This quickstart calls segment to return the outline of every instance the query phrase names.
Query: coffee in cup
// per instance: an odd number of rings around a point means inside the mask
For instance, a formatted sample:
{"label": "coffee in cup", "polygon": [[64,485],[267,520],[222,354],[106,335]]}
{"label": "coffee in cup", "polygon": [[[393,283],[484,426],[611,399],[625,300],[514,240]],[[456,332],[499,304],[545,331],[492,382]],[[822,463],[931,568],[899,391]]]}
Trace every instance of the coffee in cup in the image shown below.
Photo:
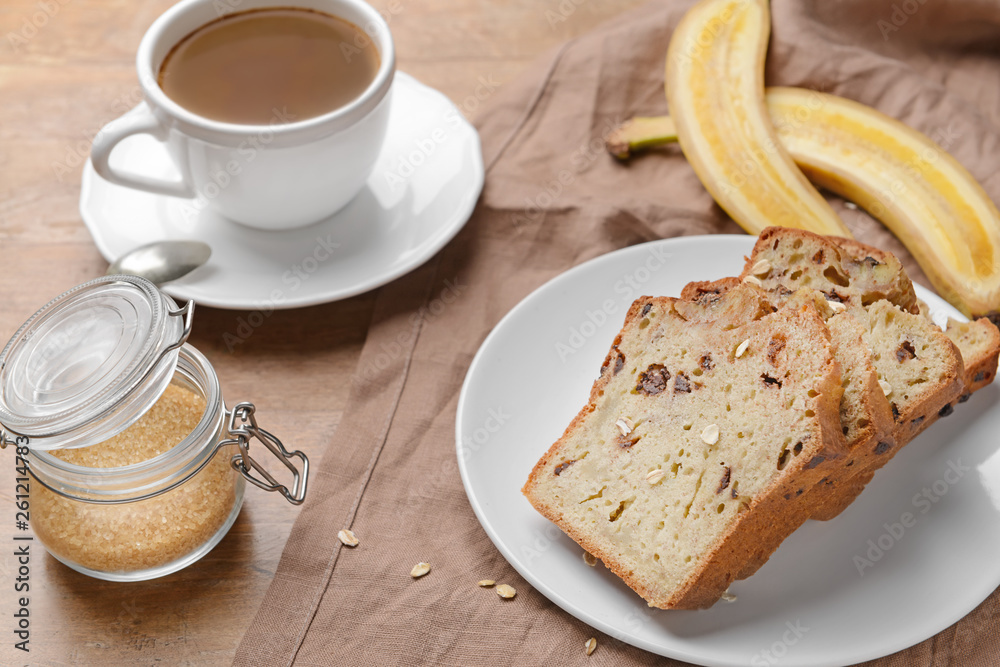
{"label": "coffee in cup", "polygon": [[221,122],[244,124],[269,124],[280,109],[283,118],[302,120],[315,117],[341,107],[360,96],[374,79],[380,64],[378,51],[373,48],[358,49],[355,44],[365,44],[368,38],[361,29],[347,21],[323,12],[298,8],[266,8],[228,15],[203,26],[186,36],[171,49],[159,69],[158,85],[172,100],[193,113]]}
{"label": "coffee in cup", "polygon": [[[393,42],[384,18],[363,0],[240,0],[237,10],[219,16],[219,0],[183,0],[154,21],[140,44],[136,64],[145,102],[99,131],[91,151],[92,168],[104,179],[118,185],[163,195],[199,198],[208,209],[234,221],[259,229],[278,230],[299,227],[322,220],[347,205],[362,190],[379,156],[387,129],[395,61]],[[142,162],[127,170],[109,160],[118,143],[135,134],[148,134],[163,143],[180,175],[179,181],[142,173]]]}

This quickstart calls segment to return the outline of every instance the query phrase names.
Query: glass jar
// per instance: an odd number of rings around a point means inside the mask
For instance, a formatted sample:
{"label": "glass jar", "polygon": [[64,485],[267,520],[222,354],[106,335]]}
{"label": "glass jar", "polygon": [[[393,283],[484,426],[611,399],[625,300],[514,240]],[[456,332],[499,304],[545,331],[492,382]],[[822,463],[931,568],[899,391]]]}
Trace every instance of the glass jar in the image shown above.
{"label": "glass jar", "polygon": [[[29,486],[25,513],[36,536],[56,559],[79,572],[105,580],[136,581],[167,575],[197,561],[221,541],[240,513],[247,479],[264,490],[281,492],[293,505],[304,501],[309,463],[303,452],[286,450],[277,438],[257,426],[252,403],[242,403],[227,411],[217,376],[209,361],[185,341],[190,331],[194,303],[180,307],[144,279],[128,276],[109,276],[78,286],[50,302],[24,324],[0,355],[0,445],[17,444],[19,481]],[[262,444],[292,472],[291,490],[279,482],[249,454],[253,439]]]}

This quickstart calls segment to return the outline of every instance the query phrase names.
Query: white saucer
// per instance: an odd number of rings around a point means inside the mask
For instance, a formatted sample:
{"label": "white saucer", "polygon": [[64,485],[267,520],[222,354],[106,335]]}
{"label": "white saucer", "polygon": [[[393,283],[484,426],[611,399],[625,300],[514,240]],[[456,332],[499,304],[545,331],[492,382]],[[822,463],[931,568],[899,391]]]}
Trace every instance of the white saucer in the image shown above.
{"label": "white saucer", "polygon": [[[590,387],[632,300],[643,294],[676,296],[689,280],[714,279],[738,273],[755,240],[749,236],[702,236],[651,242],[604,255],[562,274],[529,295],[494,328],[472,362],[459,398],[456,422],[459,469],[472,506],[488,535],[515,569],[542,594],[574,616],[613,637],[652,652],[702,666],[787,665],[825,667],[854,664],[902,650],[940,632],[970,612],[1000,584],[1000,412],[998,383],[985,387],[902,449],[843,514],[828,522],[810,521],[788,538],[758,573],[729,589],[739,599],[701,611],[654,610],[606,568],[586,566],[579,546],[534,510],[519,491],[533,466],[586,402]],[[961,315],[941,299],[919,286],[916,294],[929,305],[936,321]]]}
{"label": "white saucer", "polygon": [[[266,232],[245,227],[205,210],[201,202],[146,193],[111,184],[97,176],[88,160],[83,173],[80,211],[98,249],[109,262],[135,247],[161,239],[197,239],[207,242],[214,252],[208,264],[163,288],[170,296],[214,307],[243,309],[300,307],[343,299],[376,288],[420,266],[445,245],[467,222],[482,188],[484,175],[478,133],[446,97],[403,73],[396,72],[389,126],[383,150],[365,188],[347,207],[330,218],[305,228],[282,232]],[[122,143],[111,158],[117,167],[175,179],[177,174],[162,146],[151,137],[137,136]]]}

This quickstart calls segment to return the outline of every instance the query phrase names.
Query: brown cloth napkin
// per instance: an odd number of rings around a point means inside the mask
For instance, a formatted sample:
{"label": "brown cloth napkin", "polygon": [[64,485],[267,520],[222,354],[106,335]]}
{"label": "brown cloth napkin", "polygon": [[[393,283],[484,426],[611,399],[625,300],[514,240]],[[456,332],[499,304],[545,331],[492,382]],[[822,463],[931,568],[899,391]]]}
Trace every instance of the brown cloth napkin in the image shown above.
{"label": "brown cloth napkin", "polygon": [[[268,594],[238,649],[236,665],[398,664],[403,665],[581,664],[596,665],[676,664],[600,634],[556,607],[519,577],[493,547],[470,508],[456,466],[454,423],[459,390],[472,356],[499,319],[536,287],[579,263],[624,246],[671,236],[741,232],[711,200],[677,149],[667,149],[621,166],[603,151],[602,137],[626,117],[667,113],[663,87],[664,58],[671,32],[691,2],[660,0],[629,13],[547,55],[517,82],[504,86],[478,120],[487,168],[485,192],[464,231],[426,266],[381,289],[345,415],[311,482],[310,496],[294,526]],[[1000,196],[1000,5],[986,0],[774,0],[767,84],[802,86],[845,96],[878,108],[933,137],[967,167],[997,202]],[[1000,658],[1000,594],[996,593],[962,621],[923,643],[871,665],[995,666]],[[858,239],[890,249],[903,257],[916,280],[925,280],[901,245],[870,217],[833,202]],[[483,577],[508,582],[517,587],[517,599],[506,603],[474,583]],[[430,561],[434,570],[416,586],[407,574],[417,561]],[[362,543],[355,549],[342,548],[336,532],[351,526]],[[582,647],[589,636],[597,636],[600,648],[588,658]]]}

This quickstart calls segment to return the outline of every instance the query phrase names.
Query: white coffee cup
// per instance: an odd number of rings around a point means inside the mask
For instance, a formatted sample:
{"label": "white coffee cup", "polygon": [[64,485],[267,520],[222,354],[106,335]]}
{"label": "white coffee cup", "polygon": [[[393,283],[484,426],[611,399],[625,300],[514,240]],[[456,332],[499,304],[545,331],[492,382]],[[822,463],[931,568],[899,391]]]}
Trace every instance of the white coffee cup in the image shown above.
{"label": "white coffee cup", "polygon": [[[91,150],[92,166],[101,177],[113,183],[158,194],[203,199],[207,207],[232,220],[256,228],[271,230],[289,229],[315,223],[344,207],[363,187],[376,162],[386,132],[395,62],[394,46],[387,24],[379,13],[362,0],[184,0],[156,19],[143,38],[137,54],[137,70],[145,101],[129,113],[105,126],[96,137]],[[381,65],[369,86],[353,102],[322,115],[299,121],[283,117],[283,109],[276,109],[274,122],[266,125],[245,125],[222,122],[199,116],[172,101],[157,84],[158,69],[173,46],[196,29],[228,13],[268,7],[293,7],[318,10],[342,18],[358,26],[370,38],[345,48],[345,54],[357,53],[351,49],[377,48]],[[124,170],[110,164],[111,152],[118,143],[135,134],[149,134],[164,143],[182,178],[174,182]]]}

